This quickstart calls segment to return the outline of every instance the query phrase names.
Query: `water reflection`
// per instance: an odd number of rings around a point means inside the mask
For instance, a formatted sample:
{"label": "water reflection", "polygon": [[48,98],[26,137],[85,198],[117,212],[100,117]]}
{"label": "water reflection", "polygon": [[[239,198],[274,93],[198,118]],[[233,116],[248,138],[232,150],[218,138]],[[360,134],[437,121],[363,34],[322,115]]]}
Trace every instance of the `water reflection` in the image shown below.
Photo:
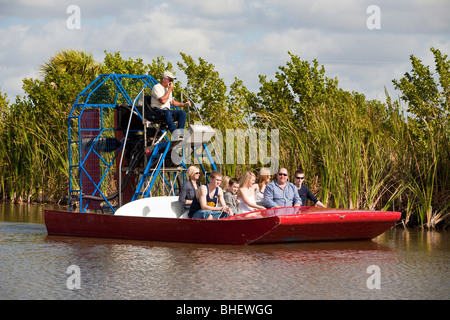
{"label": "water reflection", "polygon": [[43,210],[43,206],[39,205],[14,205],[7,203],[0,203],[0,221],[20,222],[39,223],[44,223],[43,215],[42,214]]}
{"label": "water reflection", "polygon": [[[104,239],[47,236],[41,213],[33,208],[7,208],[0,206],[0,261],[2,268],[0,275],[0,299],[7,299],[449,299],[450,275],[448,265],[450,261],[448,232],[430,232],[415,230],[392,229],[372,241],[348,241],[245,246],[227,246],[169,243]],[[78,265],[81,271],[81,290],[69,290],[66,285],[67,278],[66,269],[71,265]],[[381,271],[381,290],[368,290],[366,283],[369,276],[366,269],[371,265],[378,265]]]}
{"label": "water reflection", "polygon": [[390,234],[390,238],[388,239],[388,233],[380,238],[393,241],[404,246],[403,249],[408,250],[420,250],[426,252],[431,252],[436,250],[448,248],[450,242],[449,235],[448,231],[431,231],[424,229],[410,229],[394,228]]}

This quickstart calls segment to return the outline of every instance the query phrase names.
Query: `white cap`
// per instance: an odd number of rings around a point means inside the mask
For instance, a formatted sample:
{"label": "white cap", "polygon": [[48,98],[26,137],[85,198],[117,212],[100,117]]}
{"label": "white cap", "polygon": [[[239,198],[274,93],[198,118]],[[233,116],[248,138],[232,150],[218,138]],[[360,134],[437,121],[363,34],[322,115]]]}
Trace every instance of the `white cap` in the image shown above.
{"label": "white cap", "polygon": [[167,71],[165,71],[163,75],[163,78],[167,78],[176,79],[172,73],[173,72]]}

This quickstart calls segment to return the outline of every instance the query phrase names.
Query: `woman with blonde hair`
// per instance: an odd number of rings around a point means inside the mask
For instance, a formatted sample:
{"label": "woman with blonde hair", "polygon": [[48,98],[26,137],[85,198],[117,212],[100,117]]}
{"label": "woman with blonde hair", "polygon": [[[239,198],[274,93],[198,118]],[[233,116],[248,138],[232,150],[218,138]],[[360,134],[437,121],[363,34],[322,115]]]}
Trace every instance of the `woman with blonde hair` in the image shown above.
{"label": "woman with blonde hair", "polygon": [[180,202],[184,203],[184,213],[188,212],[197,191],[200,185],[199,179],[200,177],[200,169],[196,166],[192,165],[187,169],[186,174],[186,181],[183,185],[180,190],[179,197]]}
{"label": "woman with blonde hair", "polygon": [[266,187],[269,182],[270,184],[271,178],[270,169],[268,168],[264,168],[264,167],[260,169],[260,170],[257,177],[256,182],[257,187],[255,192],[255,196],[256,204],[260,205],[261,206],[265,206],[264,197],[264,192]]}
{"label": "woman with blonde hair", "polygon": [[256,205],[255,197],[255,193],[257,186],[255,183],[256,177],[252,172],[246,171],[241,178],[239,182],[240,187],[238,191],[238,200],[240,201],[239,206],[241,213],[244,213],[257,210],[262,210],[266,208],[262,206],[257,204]]}
{"label": "woman with blonde hair", "polygon": [[222,181],[220,185],[220,187],[223,189],[221,190],[226,190],[228,187],[229,182],[231,178],[230,176],[224,176],[222,177]]}

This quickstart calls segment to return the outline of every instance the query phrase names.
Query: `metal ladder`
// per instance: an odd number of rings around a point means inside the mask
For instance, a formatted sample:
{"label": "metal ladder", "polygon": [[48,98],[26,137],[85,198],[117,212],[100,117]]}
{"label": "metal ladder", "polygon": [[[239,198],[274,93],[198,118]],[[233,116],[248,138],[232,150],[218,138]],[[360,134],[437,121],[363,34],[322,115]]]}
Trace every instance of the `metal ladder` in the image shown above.
{"label": "metal ladder", "polygon": [[[133,193],[132,201],[136,200],[140,197],[148,197],[157,178],[159,174],[171,145],[171,141],[155,144],[148,161],[134,194]],[[156,160],[156,167],[152,168],[152,167]],[[162,150],[162,152],[159,151]]]}

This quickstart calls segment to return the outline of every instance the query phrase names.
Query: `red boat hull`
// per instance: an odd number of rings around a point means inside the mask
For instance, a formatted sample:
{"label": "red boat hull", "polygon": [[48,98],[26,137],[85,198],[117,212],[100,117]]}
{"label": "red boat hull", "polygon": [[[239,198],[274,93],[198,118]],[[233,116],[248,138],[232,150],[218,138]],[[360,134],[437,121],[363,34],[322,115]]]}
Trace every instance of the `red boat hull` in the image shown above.
{"label": "red boat hull", "polygon": [[112,238],[155,241],[240,245],[245,244],[338,240],[371,239],[386,231],[400,219],[400,213],[395,212],[338,210],[307,207],[291,207],[286,208],[269,209],[249,214],[241,215],[219,220],[210,220],[166,218],[131,217],[49,210],[45,210],[45,221],[47,229],[49,235]]}
{"label": "red boat hull", "polygon": [[383,233],[395,224],[400,218],[401,214],[397,212],[365,211],[351,211],[302,207],[298,209],[297,214],[293,214],[298,208],[285,208],[284,214],[280,213],[280,209],[272,213],[268,210],[268,214],[277,215],[280,220],[279,225],[270,232],[258,239],[256,243],[291,242],[316,241],[341,240],[372,239]]}

